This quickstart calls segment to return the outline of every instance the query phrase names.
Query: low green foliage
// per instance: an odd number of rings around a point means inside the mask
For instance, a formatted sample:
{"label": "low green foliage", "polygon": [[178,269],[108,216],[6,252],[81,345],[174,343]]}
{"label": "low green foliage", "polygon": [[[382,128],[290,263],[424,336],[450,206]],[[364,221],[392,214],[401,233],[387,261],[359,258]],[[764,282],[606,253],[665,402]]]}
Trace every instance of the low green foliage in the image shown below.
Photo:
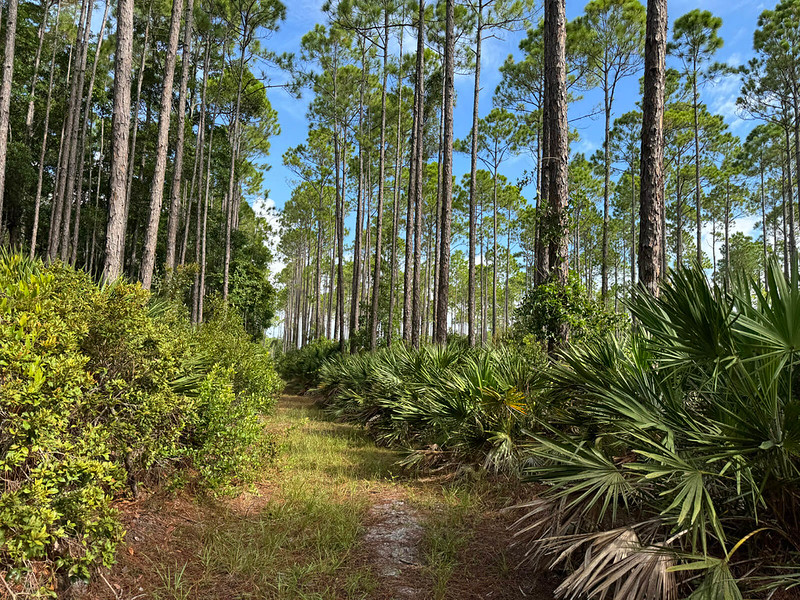
{"label": "low green foliage", "polygon": [[539,375],[544,364],[543,354],[536,360],[505,348],[487,348],[471,349],[459,343],[443,347],[433,346],[414,351],[399,345],[370,354],[333,356],[320,369],[318,390],[328,411],[341,419],[363,424],[379,442],[411,448],[408,463],[422,464],[455,458],[481,461],[492,470],[516,470],[519,450],[516,443],[522,437],[523,428],[534,426],[543,408],[537,399],[540,386]]}
{"label": "low green foliage", "polygon": [[300,387],[305,390],[315,387],[319,384],[319,371],[323,364],[330,358],[339,353],[339,343],[325,339],[319,339],[309,343],[301,349],[293,349],[279,355],[277,362],[277,369],[283,379]]}
{"label": "low green foliage", "polygon": [[251,341],[233,314],[195,329],[184,319],[182,307],[172,304],[152,305],[150,295],[138,285],[121,282],[99,287],[86,274],[57,263],[48,266],[13,255],[1,255],[0,260],[0,458],[3,486],[0,496],[0,565],[9,582],[25,592],[50,593],[56,576],[86,579],[95,563],[110,564],[123,533],[111,500],[128,486],[133,492],[154,473],[169,474],[179,466],[194,465],[205,485],[215,487],[247,480],[257,461],[274,451],[261,429],[258,415],[271,408],[281,384],[265,351]]}
{"label": "low green foliage", "polygon": [[521,340],[527,337],[542,342],[557,341],[558,325],[568,324],[570,341],[579,341],[601,337],[607,333],[615,330],[623,324],[624,316],[605,310],[600,302],[590,297],[576,274],[570,273],[568,283],[563,286],[557,282],[551,281],[532,288],[527,292],[515,312],[515,321],[512,332],[514,338]]}
{"label": "low green foliage", "polygon": [[795,276],[788,282],[774,260],[768,270],[768,293],[750,279],[737,281],[729,294],[709,283],[701,269],[675,271],[657,298],[641,291],[629,304],[638,326],[626,344],[610,336],[566,351],[563,363],[552,368],[550,403],[560,406],[545,435],[535,435],[530,455],[530,477],[550,485],[549,492],[529,505],[519,525],[534,557],[551,566],[576,565],[558,591],[569,597],[598,595],[604,590],[627,590],[616,598],[722,598],[767,597],[769,591],[799,584],[790,574],[800,560],[796,540],[800,539],[797,508],[800,497],[800,390],[797,385],[800,339],[800,282]]}

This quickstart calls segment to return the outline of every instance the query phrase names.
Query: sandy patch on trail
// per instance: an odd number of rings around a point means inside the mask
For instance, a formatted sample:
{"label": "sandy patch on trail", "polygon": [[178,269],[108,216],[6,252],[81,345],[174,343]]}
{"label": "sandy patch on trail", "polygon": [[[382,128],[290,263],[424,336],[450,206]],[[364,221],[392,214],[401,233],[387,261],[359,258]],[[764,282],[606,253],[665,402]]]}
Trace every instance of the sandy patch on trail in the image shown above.
{"label": "sandy patch on trail", "polygon": [[378,576],[382,581],[384,587],[391,589],[396,598],[420,598],[423,591],[413,584],[419,579],[419,572],[421,565],[419,554],[419,545],[424,532],[418,511],[402,499],[387,499],[382,502],[374,505],[369,510],[364,543],[369,556]]}

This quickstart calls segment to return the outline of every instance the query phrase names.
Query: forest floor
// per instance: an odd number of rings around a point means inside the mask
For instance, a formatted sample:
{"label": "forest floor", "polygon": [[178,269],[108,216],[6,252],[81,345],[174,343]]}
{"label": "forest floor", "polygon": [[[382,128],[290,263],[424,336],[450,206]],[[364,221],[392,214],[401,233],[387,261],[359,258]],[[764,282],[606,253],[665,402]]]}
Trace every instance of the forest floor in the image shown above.
{"label": "forest floor", "polygon": [[120,505],[127,534],[116,565],[95,577],[89,587],[73,595],[94,600],[283,599],[395,599],[440,600],[553,598],[554,578],[518,566],[521,550],[510,547],[511,536],[507,528],[512,517],[500,510],[524,498],[525,489],[517,484],[490,479],[471,470],[433,477],[414,476],[397,466],[398,453],[376,446],[356,427],[327,421],[308,398],[284,395],[266,427],[284,438],[277,462],[252,489],[235,497],[194,496],[187,491],[154,493]]}

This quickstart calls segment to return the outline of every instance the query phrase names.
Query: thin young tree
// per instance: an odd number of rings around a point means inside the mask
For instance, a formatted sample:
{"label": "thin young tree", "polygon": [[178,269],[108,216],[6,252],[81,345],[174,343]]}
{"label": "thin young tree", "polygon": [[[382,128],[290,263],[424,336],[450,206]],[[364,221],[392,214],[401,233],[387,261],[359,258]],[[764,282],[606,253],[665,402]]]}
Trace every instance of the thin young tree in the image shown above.
{"label": "thin young tree", "polygon": [[637,73],[641,69],[646,12],[639,0],[593,0],[586,6],[584,15],[576,20],[576,40],[579,47],[578,54],[587,64],[587,70],[598,84],[603,93],[604,136],[603,149],[604,168],[602,253],[601,272],[601,297],[605,302],[608,291],[608,268],[611,172],[610,137],[613,108],[618,85],[624,79]]}
{"label": "thin young tree", "polygon": [[673,42],[668,45],[668,51],[678,57],[683,63],[685,76],[690,90],[693,112],[695,152],[695,213],[697,263],[701,265],[703,261],[702,240],[702,204],[701,163],[699,113],[700,100],[699,95],[700,88],[715,75],[717,70],[711,61],[716,53],[723,45],[723,41],[718,32],[722,25],[722,20],[706,10],[695,9],[675,20],[673,30]]}
{"label": "thin young tree", "polygon": [[145,236],[140,275],[142,285],[146,290],[151,288],[154,273],[158,236],[165,182],[170,123],[171,118],[174,74],[184,0],[173,0],[166,54],[164,58],[164,69],[162,86],[154,171],[151,187],[149,216]]}

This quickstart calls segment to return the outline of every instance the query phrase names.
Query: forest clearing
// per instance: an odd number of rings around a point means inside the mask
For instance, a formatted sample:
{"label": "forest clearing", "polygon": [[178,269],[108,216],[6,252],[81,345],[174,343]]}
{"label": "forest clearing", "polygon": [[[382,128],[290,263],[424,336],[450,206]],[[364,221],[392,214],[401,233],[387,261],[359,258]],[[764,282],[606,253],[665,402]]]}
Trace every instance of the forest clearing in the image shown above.
{"label": "forest clearing", "polygon": [[0,0],[0,599],[339,599],[790,600],[800,597],[800,9],[800,1],[650,0],[296,0]]}

